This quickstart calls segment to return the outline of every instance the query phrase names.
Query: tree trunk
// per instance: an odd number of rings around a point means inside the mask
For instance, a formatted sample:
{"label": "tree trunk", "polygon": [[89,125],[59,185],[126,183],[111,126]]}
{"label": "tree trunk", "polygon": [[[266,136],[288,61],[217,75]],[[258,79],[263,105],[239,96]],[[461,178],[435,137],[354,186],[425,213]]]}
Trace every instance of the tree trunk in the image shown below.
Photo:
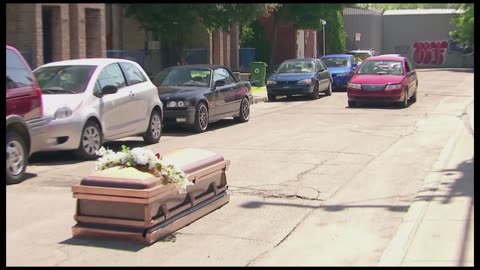
{"label": "tree trunk", "polygon": [[273,68],[273,63],[275,63],[275,59],[277,46],[277,34],[279,26],[279,23],[278,12],[275,12],[273,15],[273,39],[272,48],[269,66]]}

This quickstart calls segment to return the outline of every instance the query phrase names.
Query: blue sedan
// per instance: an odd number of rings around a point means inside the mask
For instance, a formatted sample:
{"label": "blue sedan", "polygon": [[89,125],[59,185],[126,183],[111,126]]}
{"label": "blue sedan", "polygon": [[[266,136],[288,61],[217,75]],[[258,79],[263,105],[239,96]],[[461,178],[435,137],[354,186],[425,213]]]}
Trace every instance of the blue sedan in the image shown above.
{"label": "blue sedan", "polygon": [[345,54],[334,54],[330,55],[326,55],[321,58],[328,68],[331,73],[333,80],[333,89],[346,89],[349,81],[353,75],[354,72],[357,65],[354,60],[353,55]]}
{"label": "blue sedan", "polygon": [[326,65],[320,59],[310,58],[303,59],[293,59],[284,61],[275,72],[275,73],[268,78],[267,85],[268,101],[275,101],[277,96],[307,95],[312,99],[317,99],[320,92],[324,92],[326,96],[330,96],[332,92],[332,77]]}

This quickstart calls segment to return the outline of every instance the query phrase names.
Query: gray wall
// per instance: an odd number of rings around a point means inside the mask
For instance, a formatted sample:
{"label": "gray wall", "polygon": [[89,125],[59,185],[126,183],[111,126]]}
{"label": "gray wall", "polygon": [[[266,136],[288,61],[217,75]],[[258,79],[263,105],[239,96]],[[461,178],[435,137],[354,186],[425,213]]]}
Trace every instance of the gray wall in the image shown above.
{"label": "gray wall", "polygon": [[[346,45],[348,50],[357,49],[374,49],[379,54],[381,54],[383,50],[382,45],[383,40],[382,33],[383,35],[382,10],[377,11],[373,10],[353,8],[345,8],[343,12],[344,16],[344,29],[347,35]],[[355,41],[355,33],[361,33],[361,37],[360,41]]]}
{"label": "gray wall", "polygon": [[[443,49],[415,49],[414,43],[425,45],[432,42],[436,45],[448,44],[449,40],[449,32],[455,29],[455,25],[450,22],[455,14],[425,14],[421,15],[383,15],[383,53],[398,53],[408,57],[416,67],[423,67],[427,68],[434,67],[473,67],[473,54],[463,56],[459,53],[453,51],[447,47]],[[430,61],[428,61],[427,54],[431,54]],[[440,61],[443,55],[444,61]],[[418,54],[415,56],[415,50]]]}

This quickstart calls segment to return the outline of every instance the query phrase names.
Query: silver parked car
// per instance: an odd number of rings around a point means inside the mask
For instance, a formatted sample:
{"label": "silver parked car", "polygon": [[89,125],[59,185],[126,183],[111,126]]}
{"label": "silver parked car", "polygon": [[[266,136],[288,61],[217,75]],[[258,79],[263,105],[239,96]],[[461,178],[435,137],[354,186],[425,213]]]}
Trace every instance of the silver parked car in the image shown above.
{"label": "silver parked car", "polygon": [[47,146],[39,151],[75,150],[76,155],[83,159],[93,159],[97,157],[96,152],[104,142],[130,136],[141,135],[146,143],[155,143],[160,140],[162,128],[163,110],[162,104],[159,98],[157,89],[145,72],[137,63],[128,60],[107,58],[91,58],[55,62],[42,65],[33,71],[42,90],[44,111],[47,122],[48,139]]}

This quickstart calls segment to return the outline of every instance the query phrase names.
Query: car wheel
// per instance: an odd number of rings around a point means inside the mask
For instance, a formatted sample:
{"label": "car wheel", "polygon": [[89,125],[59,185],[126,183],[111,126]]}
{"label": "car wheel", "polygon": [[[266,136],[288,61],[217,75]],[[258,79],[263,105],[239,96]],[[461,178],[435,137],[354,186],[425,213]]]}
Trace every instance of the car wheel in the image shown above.
{"label": "car wheel", "polygon": [[85,125],[83,129],[80,141],[80,147],[74,152],[80,159],[89,160],[97,158],[96,152],[102,145],[102,134],[100,128],[98,124],[92,121],[88,121]]}
{"label": "car wheel", "polygon": [[250,103],[248,99],[249,98],[243,98],[240,104],[239,115],[239,116],[235,118],[238,122],[243,123],[249,121],[250,111]]}
{"label": "car wheel", "polygon": [[276,100],[276,96],[274,95],[269,94],[267,95],[268,97],[268,101],[272,102]]}
{"label": "car wheel", "polygon": [[318,90],[319,86],[317,81],[316,84],[315,84],[313,92],[310,94],[310,98],[313,100],[318,99],[319,92],[319,88]]}
{"label": "car wheel", "polygon": [[415,90],[415,91],[411,98],[412,103],[416,102],[417,100],[417,90]]}
{"label": "car wheel", "polygon": [[325,96],[331,96],[332,92],[332,84],[330,80],[328,88],[325,92]]}
{"label": "car wheel", "polygon": [[400,107],[403,108],[407,108],[408,106],[408,90],[407,90],[404,97],[403,101],[400,102]]}
{"label": "car wheel", "polygon": [[6,184],[14,184],[22,182],[24,180],[28,159],[25,140],[19,135],[16,133],[11,131],[6,133]]}
{"label": "car wheel", "polygon": [[200,133],[206,131],[208,126],[209,120],[209,114],[208,109],[204,102],[200,102],[196,109],[195,119],[194,130]]}
{"label": "car wheel", "polygon": [[162,129],[161,116],[158,110],[154,109],[151,114],[149,123],[148,128],[147,130],[143,136],[144,141],[149,144],[153,144],[158,142],[160,140]]}
{"label": "car wheel", "polygon": [[355,101],[350,101],[349,99],[348,104],[348,106],[352,108],[356,107],[356,105],[357,105]]}

